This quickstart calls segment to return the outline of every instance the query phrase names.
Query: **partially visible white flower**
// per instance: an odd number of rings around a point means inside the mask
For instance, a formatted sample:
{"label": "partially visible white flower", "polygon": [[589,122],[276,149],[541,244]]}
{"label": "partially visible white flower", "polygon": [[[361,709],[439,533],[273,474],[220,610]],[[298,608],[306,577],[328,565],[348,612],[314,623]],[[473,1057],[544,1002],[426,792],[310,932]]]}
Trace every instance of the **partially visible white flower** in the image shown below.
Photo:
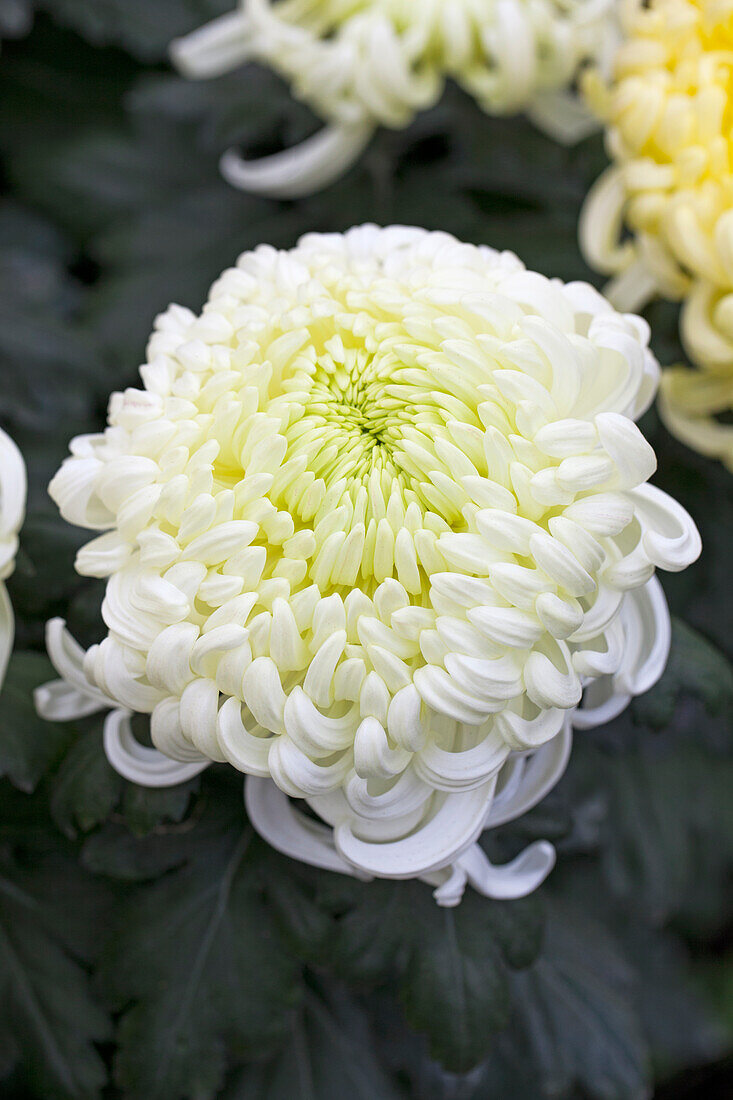
{"label": "partially visible white flower", "polygon": [[30,31],[33,19],[32,0],[3,0],[0,10],[0,37],[11,39],[18,38],[26,34]]}
{"label": "partially visible white flower", "polygon": [[264,247],[246,255],[216,283],[200,318],[175,306],[159,319],[142,374],[145,389],[113,395],[105,434],[78,438],[50,490],[67,520],[103,532],[78,554],[78,571],[109,579],[103,612],[109,635],[83,655],[57,631],[51,658],[79,698],[51,688],[52,709],[116,706],[107,742],[122,771],[130,748],[124,712],[150,713],[154,746],[191,769],[218,760],[276,784],[286,796],[305,799],[330,828],[339,859],[362,873],[401,877],[445,875],[472,848],[489,818],[505,766],[578,725],[605,721],[662,673],[669,643],[669,621],[654,567],[681,570],[700,553],[699,537],[687,512],[648,481],[655,469],[655,455],[634,423],[654,397],[658,374],[643,320],[617,314],[589,285],[554,282],[526,270],[516,257],[413,228],[364,226],[343,235],[309,235],[287,254]]}
{"label": "partially visible white flower", "polygon": [[7,434],[0,430],[0,687],[4,678],[14,639],[14,619],[12,607],[4,582],[13,572],[18,546],[18,533],[24,520],[26,497],[26,475],[25,466],[19,450]]}
{"label": "partially visible white flower", "polygon": [[221,169],[230,182],[245,189],[282,197],[292,197],[321,189],[342,173],[358,156],[378,126],[403,128],[417,112],[436,104],[448,78],[459,82],[490,115],[525,111],[558,139],[572,141],[594,128],[589,114],[569,90],[584,65],[591,61],[605,69],[618,41],[616,0],[276,0],[242,0],[238,9],[172,45],[172,58],[184,74],[198,78],[215,76],[251,59],[269,64],[291,83],[295,95],[309,104],[328,123],[322,132],[296,149],[250,164],[231,151],[224,156]]}

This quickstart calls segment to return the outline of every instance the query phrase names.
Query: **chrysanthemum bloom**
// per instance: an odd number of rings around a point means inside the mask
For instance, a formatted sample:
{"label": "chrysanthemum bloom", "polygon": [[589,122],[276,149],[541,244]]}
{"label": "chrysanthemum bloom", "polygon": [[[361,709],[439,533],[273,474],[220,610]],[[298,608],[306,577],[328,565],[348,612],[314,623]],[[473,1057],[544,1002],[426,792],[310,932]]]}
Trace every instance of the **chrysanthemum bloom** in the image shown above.
{"label": "chrysanthemum bloom", "polygon": [[251,782],[251,810],[263,832],[291,852],[314,823],[289,813],[285,796],[304,799],[330,827],[340,863],[364,873],[449,880],[458,860],[484,858],[473,844],[490,816],[497,782],[514,809],[520,802],[521,756],[551,745],[534,763],[554,775],[572,721],[583,726],[609,717],[662,672],[668,643],[668,618],[654,568],[682,569],[700,553],[697,531],[682,507],[646,482],[655,470],[655,455],[634,423],[654,396],[658,373],[643,320],[618,314],[589,285],[554,282],[527,271],[516,257],[417,229],[364,226],[343,235],[306,236],[291,253],[264,247],[246,255],[215,284],[201,317],[174,306],[158,320],[141,373],[144,388],[113,395],[106,432],[78,439],[50,490],[68,521],[104,532],[80,551],[76,566],[83,575],[109,578],[103,612],[109,635],[83,656],[55,623],[51,656],[80,699],[93,686],[85,708],[118,705],[107,739],[113,752],[132,744],[123,711],[150,713],[153,744],[166,756],[195,767],[218,760],[275,784]]}
{"label": "chrysanthemum bloom", "polygon": [[342,173],[358,156],[377,127],[404,128],[417,112],[436,104],[448,78],[458,81],[491,115],[526,111],[540,124],[565,141],[587,132],[590,115],[567,90],[586,61],[605,62],[617,44],[615,0],[279,0],[242,0],[238,9],[172,45],[173,60],[187,76],[213,77],[251,59],[267,63],[290,82],[296,95],[326,120],[326,129],[297,149],[251,164],[230,151],[221,164],[226,177],[237,186],[287,198],[319,189]]}
{"label": "chrysanthemum bloom", "polygon": [[715,421],[715,415],[733,409],[733,0],[631,0],[623,9],[627,41],[616,56],[614,80],[608,85],[596,74],[587,77],[588,99],[607,124],[607,148],[614,163],[599,180],[588,199],[581,224],[581,238],[588,260],[601,271],[616,276],[608,295],[622,308],[637,308],[654,293],[684,300],[682,327],[687,350],[700,370],[670,372],[663,382],[662,407],[670,426],[700,451],[717,456],[733,466],[733,428]]}
{"label": "chrysanthemum bloom", "polygon": [[0,686],[4,678],[13,643],[14,633],[14,619],[12,607],[4,582],[13,572],[18,546],[18,534],[24,518],[26,495],[26,475],[24,462],[18,449],[6,433],[0,430]]}

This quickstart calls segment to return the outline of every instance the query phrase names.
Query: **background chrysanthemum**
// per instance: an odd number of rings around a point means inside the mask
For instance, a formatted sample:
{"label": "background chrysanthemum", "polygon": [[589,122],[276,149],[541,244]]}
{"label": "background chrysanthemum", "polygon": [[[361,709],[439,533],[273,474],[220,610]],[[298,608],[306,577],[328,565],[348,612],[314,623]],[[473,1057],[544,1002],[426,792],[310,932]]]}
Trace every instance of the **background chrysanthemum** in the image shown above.
{"label": "background chrysanthemum", "polygon": [[173,59],[186,74],[197,77],[217,75],[250,58],[269,64],[291,83],[294,93],[327,121],[327,128],[298,149],[252,164],[229,152],[221,164],[228,179],[239,186],[281,196],[303,194],[328,184],[358,156],[377,126],[405,127],[416,113],[438,102],[448,78],[459,82],[491,115],[527,111],[541,126],[566,141],[586,131],[590,117],[568,91],[585,62],[604,62],[612,54],[617,38],[614,0],[441,0],[293,0],[242,0],[239,9],[173,45]]}
{"label": "background chrysanthemum", "polygon": [[590,681],[615,676],[621,695],[635,694],[660,630],[654,568],[681,569],[700,552],[696,529],[682,507],[646,483],[655,470],[654,453],[633,422],[653,398],[658,372],[644,321],[617,313],[587,284],[562,284],[527,271],[514,255],[462,244],[447,234],[367,225],[343,235],[307,236],[288,254],[264,247],[246,255],[216,283],[200,317],[175,306],[158,320],[141,374],[145,388],[113,395],[105,434],[78,438],[50,490],[68,521],[105,532],[80,551],[76,568],[85,575],[109,578],[103,612],[109,635],[85,655],[85,676],[101,695],[132,711],[151,713],[153,742],[178,761],[225,760],[248,774],[270,777],[290,796],[318,799],[322,816],[340,815],[326,800],[341,792],[369,838],[368,807],[402,836],[435,809],[434,794],[464,794],[451,812],[456,846],[480,822],[487,792],[510,753],[532,751],[557,736]]}
{"label": "background chrysanthemum", "polygon": [[[626,41],[616,57],[613,80],[608,85],[596,74],[586,81],[590,101],[607,125],[607,148],[614,163],[599,180],[586,205],[580,232],[587,256],[599,270],[617,277],[609,292],[614,300],[633,309],[654,292],[683,301],[682,333],[687,350],[699,370],[692,373],[681,368],[668,372],[662,386],[662,408],[671,429],[699,450],[733,464],[733,435],[730,426],[715,419],[733,408],[733,214],[733,5],[727,0],[653,0],[649,5],[634,1],[623,8]],[[623,226],[632,232],[630,237],[622,237]]]}

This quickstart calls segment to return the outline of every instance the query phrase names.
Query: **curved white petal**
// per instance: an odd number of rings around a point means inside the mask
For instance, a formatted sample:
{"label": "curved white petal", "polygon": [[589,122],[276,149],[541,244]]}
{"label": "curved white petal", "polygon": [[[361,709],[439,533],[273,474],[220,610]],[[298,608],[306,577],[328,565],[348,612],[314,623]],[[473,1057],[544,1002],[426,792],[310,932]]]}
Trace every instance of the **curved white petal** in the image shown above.
{"label": "curved white petal", "polygon": [[676,572],[686,568],[699,557],[702,547],[700,536],[694,521],[683,507],[665,492],[649,484],[643,484],[629,493],[634,501],[637,514],[643,527],[643,544],[651,562],[657,567]]}
{"label": "curved white petal", "polygon": [[527,115],[534,124],[555,140],[566,145],[574,145],[599,130],[599,122],[579,97],[564,91],[550,93],[537,98],[527,110]]}
{"label": "curved white petal", "polygon": [[14,637],[14,617],[12,605],[4,583],[0,582],[0,687],[3,682],[12,650]]}
{"label": "curved white petal", "polygon": [[0,547],[6,538],[14,539],[24,520],[27,491],[27,480],[24,460],[17,446],[6,433],[0,430]]}
{"label": "curved white petal", "polygon": [[340,176],[354,163],[368,143],[374,131],[373,123],[364,122],[351,125],[331,124],[294,148],[253,161],[244,160],[235,150],[226,151],[221,160],[221,173],[230,184],[243,190],[282,199],[294,199],[323,189]]}
{"label": "curved white petal", "polygon": [[49,658],[61,679],[36,690],[36,704],[41,716],[53,720],[65,721],[72,718],[85,716],[117,705],[115,700],[104,693],[91,683],[84,670],[85,652],[69,632],[63,619],[55,618],[46,623],[46,646]]}
{"label": "curved white petal", "polygon": [[633,262],[605,285],[604,294],[617,309],[623,312],[638,313],[659,293],[659,282],[655,275],[650,271],[642,258]]}
{"label": "curved white petal", "polygon": [[[539,887],[554,867],[556,860],[555,848],[548,841],[537,841],[530,845],[509,864],[497,866],[492,864],[479,845],[474,843],[456,862],[453,869],[465,874],[467,882],[481,895],[498,900],[513,900],[527,896]],[[456,905],[460,901],[450,889],[450,881],[443,887],[439,887],[435,892],[436,901],[443,906]]]}
{"label": "curved white petal", "polygon": [[591,729],[605,724],[611,721],[624,711],[631,701],[632,695],[617,691],[612,677],[605,677],[589,685],[584,695],[583,704],[575,712],[573,718],[573,724],[576,729]]}
{"label": "curved white petal", "polygon": [[493,828],[518,818],[536,806],[557,784],[566,770],[570,757],[572,745],[572,721],[569,715],[560,733],[549,742],[527,756],[518,759],[517,763],[521,765],[521,779],[496,795],[486,821],[486,828]]}
{"label": "curved white petal", "polygon": [[604,274],[618,274],[628,269],[634,261],[635,256],[633,243],[622,240],[623,220],[627,196],[623,181],[623,172],[618,168],[611,167],[607,169],[590,189],[581,212],[578,230],[581,249],[590,264]]}
{"label": "curved white petal", "polygon": [[171,58],[183,74],[196,79],[217,76],[250,59],[269,65],[292,85],[294,94],[325,120],[328,129],[351,130],[349,145],[330,143],[326,158],[303,148],[250,165],[227,153],[221,169],[234,186],[278,197],[292,197],[319,189],[346,169],[364,147],[354,135],[362,125],[372,132],[379,125],[403,129],[419,111],[437,103],[448,79],[458,80],[490,115],[524,110],[555,139],[568,143],[578,140],[597,126],[579,95],[569,90],[583,65],[595,61],[603,70],[617,40],[617,14],[610,0],[561,5],[554,0],[493,0],[482,5],[470,0],[452,0],[449,12],[443,0],[436,2],[349,4],[275,3],[264,0],[247,0],[234,12],[171,44]]}
{"label": "curved white petal", "polygon": [[[440,866],[424,866],[438,851],[424,833],[419,839],[377,844],[356,843],[345,825],[332,829],[311,818],[294,807],[287,796],[270,780],[248,776],[245,782],[245,801],[249,818],[258,833],[277,850],[290,857],[324,869],[368,880],[373,877],[399,878],[418,877],[435,886],[434,896],[440,906],[458,905],[468,883],[485,896],[498,899],[511,899],[526,896],[539,886],[554,866],[555,854],[553,846],[543,840],[532,844],[513,861],[505,866],[493,866],[478,844],[469,842],[469,846]],[[441,832],[445,816],[456,816],[455,808],[450,806],[450,815],[442,808],[433,820],[439,823],[430,827],[429,834]],[[443,838],[443,855],[448,850]],[[474,824],[470,832],[477,832]]]}
{"label": "curved white petal", "polygon": [[375,794],[369,792],[369,782],[355,774],[344,784],[344,794],[350,808],[359,818],[378,821],[419,812],[433,793],[432,788],[420,779],[413,769],[401,775],[387,790]]}
{"label": "curved white petal", "polygon": [[368,880],[371,876],[360,873],[337,853],[333,841],[333,830],[313,820],[294,807],[288,797],[271,780],[249,775],[245,782],[245,804],[250,821],[260,836],[279,852],[313,866]]}
{"label": "curved white petal", "polygon": [[346,821],[335,827],[334,834],[336,848],[349,863],[365,872],[381,877],[401,879],[417,877],[439,869],[453,862],[468,847],[475,842],[482,830],[488,806],[493,795],[495,779],[474,791],[464,792],[457,796],[435,796],[439,808],[423,826],[404,838],[377,844],[362,841],[355,833],[356,821]]}
{"label": "curved white petal", "polygon": [[431,742],[424,747],[415,759],[415,771],[436,789],[445,791],[464,790],[481,785],[497,773],[509,754],[509,748],[503,738],[496,733],[489,733],[481,743],[473,748],[455,752],[450,752],[440,748]]}
{"label": "curved white petal", "polygon": [[153,788],[165,788],[178,785],[191,779],[210,766],[211,762],[208,758],[192,763],[182,763],[173,760],[154,749],[141,745],[134,736],[131,724],[131,713],[117,708],[109,713],[104,724],[103,743],[106,756],[113,768],[126,779],[141,786]]}
{"label": "curved white petal", "polygon": [[242,9],[219,17],[185,37],[174,40],[169,47],[172,62],[184,76],[196,79],[212,78],[224,74],[252,57],[251,27]]}
{"label": "curved white petal", "polygon": [[633,696],[645,693],[661,678],[668,660],[671,644],[671,620],[665,594],[658,579],[654,576],[644,587],[631,593],[625,604],[627,647],[624,660],[614,678],[618,689],[627,691]]}
{"label": "curved white petal", "polygon": [[623,659],[619,668],[613,675],[603,676],[587,685],[581,705],[573,714],[572,721],[576,729],[588,729],[605,724],[620,714],[634,697],[648,691],[661,677],[667,664],[671,643],[671,620],[665,595],[659,580],[653,576],[645,586],[627,594],[621,614],[624,637]]}
{"label": "curved white petal", "polygon": [[27,479],[24,461],[18,448],[6,433],[0,430],[0,688],[3,682],[13,645],[15,629],[14,615],[10,599],[3,581],[13,573],[18,545],[18,533],[24,520],[27,491]]}
{"label": "curved white petal", "polygon": [[100,702],[95,695],[82,692],[64,680],[59,679],[39,686],[34,692],[34,705],[39,716],[48,721],[56,721],[65,722],[89,716],[107,708],[112,705],[110,701]]}

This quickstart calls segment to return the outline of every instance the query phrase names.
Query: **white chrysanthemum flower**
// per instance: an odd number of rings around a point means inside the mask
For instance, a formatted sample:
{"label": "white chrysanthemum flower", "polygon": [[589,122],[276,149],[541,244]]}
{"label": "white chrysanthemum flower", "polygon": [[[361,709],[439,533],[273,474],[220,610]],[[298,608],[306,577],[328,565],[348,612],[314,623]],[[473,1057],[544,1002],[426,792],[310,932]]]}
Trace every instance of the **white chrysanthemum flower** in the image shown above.
{"label": "white chrysanthemum flower", "polygon": [[6,433],[0,430],[0,687],[4,678],[14,639],[14,619],[12,607],[4,582],[13,572],[18,546],[18,534],[24,520],[26,496],[26,475],[24,462],[18,449]]}
{"label": "white chrysanthemum flower", "polygon": [[325,130],[295,150],[249,164],[230,151],[221,163],[225,175],[234,185],[280,197],[291,197],[317,190],[336,178],[357,158],[378,125],[402,129],[416,113],[437,103],[449,78],[459,82],[490,115],[526,111],[539,124],[562,140],[574,140],[594,127],[589,115],[569,90],[584,63],[592,61],[605,69],[618,41],[616,0],[281,0],[242,0],[238,9],[172,45],[172,58],[187,76],[213,77],[249,59],[267,63],[290,82],[296,95],[328,122]]}
{"label": "white chrysanthemum flower", "polygon": [[285,795],[305,799],[333,829],[339,859],[367,874],[428,875],[453,864],[484,828],[503,767],[555,740],[588,692],[573,721],[584,726],[609,717],[659,675],[666,659],[669,621],[654,567],[680,570],[699,554],[699,535],[684,509],[647,481],[655,469],[654,453],[634,423],[654,396],[658,374],[643,320],[618,314],[587,284],[563,284],[527,271],[514,255],[460,243],[445,233],[366,226],[342,235],[307,235],[291,253],[264,247],[246,255],[216,283],[201,317],[174,306],[158,320],[141,373],[144,389],[113,395],[107,431],[77,439],[50,491],[68,521],[105,532],[80,551],[76,566],[83,575],[109,578],[103,612],[109,635],[82,658],[59,632],[51,653],[63,676],[83,694],[93,685],[87,710],[117,704],[118,738],[125,710],[150,713],[153,743],[162,753],[195,769],[208,760],[225,761],[252,776],[271,779]]}

